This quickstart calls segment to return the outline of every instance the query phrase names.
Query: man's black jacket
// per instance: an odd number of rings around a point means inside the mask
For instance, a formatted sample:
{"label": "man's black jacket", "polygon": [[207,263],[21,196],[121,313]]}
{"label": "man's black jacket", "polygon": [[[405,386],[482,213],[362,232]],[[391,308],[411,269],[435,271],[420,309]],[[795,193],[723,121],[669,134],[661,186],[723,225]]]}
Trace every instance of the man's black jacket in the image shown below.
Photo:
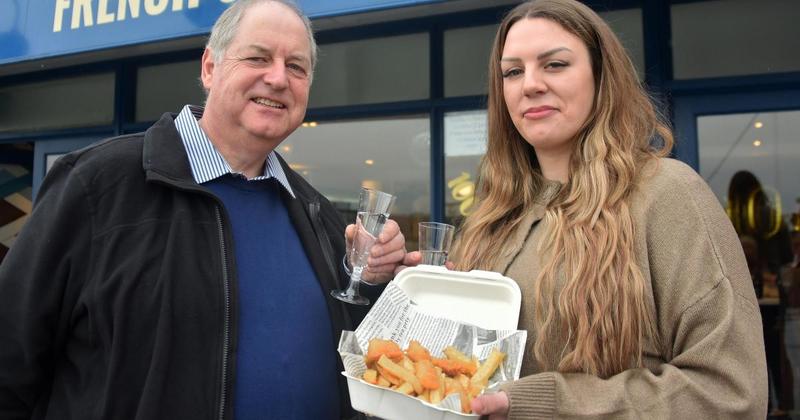
{"label": "man's black jacket", "polygon": [[[231,419],[236,347],[238,291],[230,222],[220,201],[207,189],[194,182],[184,148],[170,114],[166,114],[146,132],[113,138],[59,158],[42,184],[32,215],[0,267],[0,418],[97,419]],[[342,329],[352,329],[364,314],[349,312],[356,309],[330,298],[329,291],[346,285],[346,276],[340,268],[344,249],[344,224],[334,207],[281,160],[296,199],[283,195],[288,211],[327,300],[334,340],[338,340]],[[340,378],[343,414],[351,415],[345,382]],[[337,342],[333,342],[325,351],[336,352]],[[292,372],[274,372],[277,378]]]}

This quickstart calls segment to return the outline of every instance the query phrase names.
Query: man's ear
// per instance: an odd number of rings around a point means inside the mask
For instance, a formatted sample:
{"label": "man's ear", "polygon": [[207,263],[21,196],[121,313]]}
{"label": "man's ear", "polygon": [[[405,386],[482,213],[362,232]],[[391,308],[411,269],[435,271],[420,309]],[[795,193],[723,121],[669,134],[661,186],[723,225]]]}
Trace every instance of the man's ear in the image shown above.
{"label": "man's ear", "polygon": [[215,69],[215,64],[213,58],[213,52],[208,48],[206,48],[203,54],[201,64],[201,81],[204,88],[207,92],[210,91],[211,85],[212,85],[213,73]]}

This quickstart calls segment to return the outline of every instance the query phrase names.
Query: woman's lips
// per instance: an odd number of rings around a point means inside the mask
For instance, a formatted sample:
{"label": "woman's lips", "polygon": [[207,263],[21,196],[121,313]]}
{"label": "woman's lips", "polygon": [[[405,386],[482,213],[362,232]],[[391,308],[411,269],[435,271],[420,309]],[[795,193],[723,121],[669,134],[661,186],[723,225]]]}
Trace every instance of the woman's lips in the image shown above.
{"label": "woman's lips", "polygon": [[542,106],[540,107],[535,107],[527,109],[523,114],[523,117],[527,119],[533,119],[531,120],[542,119],[548,117],[557,111],[557,109],[549,106]]}

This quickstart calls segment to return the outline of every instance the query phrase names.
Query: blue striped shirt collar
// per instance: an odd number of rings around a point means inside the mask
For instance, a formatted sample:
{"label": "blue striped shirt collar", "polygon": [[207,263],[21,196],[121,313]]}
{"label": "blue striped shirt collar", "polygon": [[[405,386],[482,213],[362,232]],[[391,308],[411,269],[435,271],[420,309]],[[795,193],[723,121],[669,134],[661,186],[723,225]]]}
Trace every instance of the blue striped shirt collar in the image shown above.
{"label": "blue striped shirt collar", "polygon": [[[185,105],[175,120],[175,125],[180,135],[188,157],[193,177],[199,185],[227,174],[243,175],[232,170],[228,163],[215,147],[198,123],[203,114],[204,108],[199,106]],[[274,178],[282,185],[293,198],[296,198],[281,165],[274,151],[267,155],[264,174],[250,180],[262,180]]]}

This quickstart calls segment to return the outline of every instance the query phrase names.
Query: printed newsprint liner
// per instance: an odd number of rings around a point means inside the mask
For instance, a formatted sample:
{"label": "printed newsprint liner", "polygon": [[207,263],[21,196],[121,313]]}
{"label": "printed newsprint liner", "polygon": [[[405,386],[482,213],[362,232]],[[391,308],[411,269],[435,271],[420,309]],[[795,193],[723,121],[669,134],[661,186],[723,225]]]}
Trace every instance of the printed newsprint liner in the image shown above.
{"label": "printed newsprint liner", "polygon": [[387,288],[355,331],[344,331],[340,339],[339,350],[345,369],[352,405],[356,410],[385,419],[430,419],[442,420],[473,419],[479,416],[460,413],[460,398],[454,393],[437,405],[427,403],[417,398],[371,384],[360,379],[366,369],[364,358],[369,340],[373,338],[391,339],[405,349],[411,340],[416,340],[429,349],[434,357],[444,357],[442,350],[450,344],[468,355],[475,355],[483,362],[495,347],[507,355],[501,367],[489,381],[489,391],[502,382],[519,378],[527,332],[516,330],[521,298],[520,289],[514,281],[497,273],[481,271],[461,272],[447,270],[443,267],[420,266],[403,270]]}

